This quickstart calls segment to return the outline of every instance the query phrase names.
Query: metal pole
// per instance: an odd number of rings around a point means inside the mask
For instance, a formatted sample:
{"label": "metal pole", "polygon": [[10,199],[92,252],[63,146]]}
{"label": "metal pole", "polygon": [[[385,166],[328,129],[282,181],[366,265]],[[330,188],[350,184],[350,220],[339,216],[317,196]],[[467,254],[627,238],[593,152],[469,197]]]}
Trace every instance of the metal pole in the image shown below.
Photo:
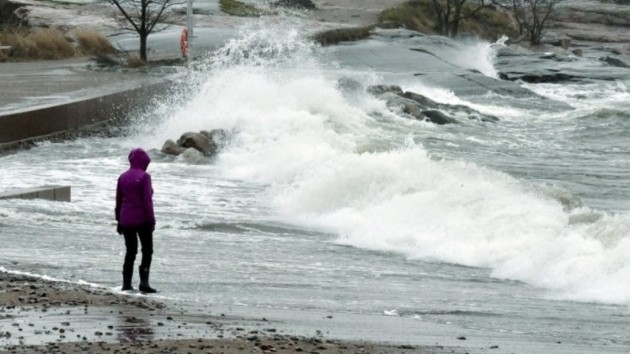
{"label": "metal pole", "polygon": [[187,0],[187,31],[188,39],[187,37],[188,53],[187,60],[189,67],[191,61],[193,46],[193,15],[192,0]]}

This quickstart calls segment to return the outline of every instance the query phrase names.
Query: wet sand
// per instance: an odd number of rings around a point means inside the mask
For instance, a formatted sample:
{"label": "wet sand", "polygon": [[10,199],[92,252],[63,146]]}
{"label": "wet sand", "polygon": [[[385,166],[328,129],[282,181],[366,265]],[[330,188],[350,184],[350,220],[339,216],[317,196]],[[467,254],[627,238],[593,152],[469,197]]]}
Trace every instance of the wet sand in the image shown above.
{"label": "wet sand", "polygon": [[314,336],[296,335],[285,330],[274,327],[274,322],[262,317],[257,319],[239,318],[226,313],[191,313],[175,301],[162,299],[137,293],[118,293],[94,286],[46,280],[25,275],[0,272],[0,352],[13,353],[239,353],[440,353],[466,352],[461,347],[396,345],[363,341],[346,341],[327,338],[318,330]]}

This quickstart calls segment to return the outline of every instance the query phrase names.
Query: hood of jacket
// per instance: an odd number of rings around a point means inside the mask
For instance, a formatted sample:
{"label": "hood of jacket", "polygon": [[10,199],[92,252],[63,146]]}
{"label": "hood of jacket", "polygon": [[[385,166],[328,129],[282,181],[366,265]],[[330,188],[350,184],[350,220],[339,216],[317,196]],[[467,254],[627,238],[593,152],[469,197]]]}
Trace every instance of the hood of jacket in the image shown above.
{"label": "hood of jacket", "polygon": [[136,169],[141,169],[145,172],[151,160],[148,154],[144,150],[140,148],[132,149],[129,154],[128,158],[131,168]]}

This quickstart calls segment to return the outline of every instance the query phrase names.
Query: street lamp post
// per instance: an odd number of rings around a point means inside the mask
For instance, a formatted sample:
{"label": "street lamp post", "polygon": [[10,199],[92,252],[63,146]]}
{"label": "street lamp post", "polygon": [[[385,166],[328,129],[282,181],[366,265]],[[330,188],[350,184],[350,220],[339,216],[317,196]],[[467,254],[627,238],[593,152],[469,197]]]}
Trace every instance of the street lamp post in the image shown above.
{"label": "street lamp post", "polygon": [[193,14],[192,1],[194,0],[187,0],[187,45],[188,53],[187,57],[188,65],[190,66],[191,59],[193,50]]}

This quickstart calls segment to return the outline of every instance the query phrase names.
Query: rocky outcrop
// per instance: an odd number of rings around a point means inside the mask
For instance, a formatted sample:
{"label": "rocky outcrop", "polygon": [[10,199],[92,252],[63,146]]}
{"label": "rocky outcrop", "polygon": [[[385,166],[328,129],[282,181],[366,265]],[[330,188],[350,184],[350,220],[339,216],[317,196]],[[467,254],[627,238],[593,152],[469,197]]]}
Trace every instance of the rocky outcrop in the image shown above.
{"label": "rocky outcrop", "polygon": [[275,6],[279,6],[292,8],[305,9],[315,9],[316,7],[314,3],[310,0],[280,0],[273,3]]}
{"label": "rocky outcrop", "polygon": [[170,139],[165,142],[161,149],[162,153],[170,155],[178,156],[186,153],[193,154],[187,150],[193,149],[207,157],[215,155],[225,145],[227,137],[226,132],[221,129],[215,129],[211,131],[189,132],[184,132],[176,142]]}
{"label": "rocky outcrop", "polygon": [[623,44],[630,42],[630,6],[620,1],[580,0],[582,1],[564,1],[557,4],[545,30],[545,38],[569,38],[573,41],[598,43]]}
{"label": "rocky outcrop", "polygon": [[[588,48],[591,58],[582,58],[584,49],[580,48],[571,51],[548,45],[535,48],[527,48],[520,46],[511,45],[496,49],[497,57],[495,64],[500,80],[519,81],[533,83],[589,82],[593,80],[611,81],[621,79],[630,79],[630,70],[619,70],[618,68],[630,69],[630,56],[613,54],[605,55],[606,51],[602,48]],[[597,61],[592,58],[593,54],[596,50],[602,57]],[[602,61],[609,66],[601,66]]]}
{"label": "rocky outcrop", "polygon": [[385,98],[389,107],[393,109],[400,110],[404,113],[418,120],[427,121],[438,125],[453,124],[458,124],[462,120],[476,120],[484,122],[496,122],[500,120],[497,117],[484,114],[462,105],[454,105],[438,103],[425,96],[409,91],[403,91],[399,86],[389,85],[377,85],[368,87],[367,92],[379,97]]}

